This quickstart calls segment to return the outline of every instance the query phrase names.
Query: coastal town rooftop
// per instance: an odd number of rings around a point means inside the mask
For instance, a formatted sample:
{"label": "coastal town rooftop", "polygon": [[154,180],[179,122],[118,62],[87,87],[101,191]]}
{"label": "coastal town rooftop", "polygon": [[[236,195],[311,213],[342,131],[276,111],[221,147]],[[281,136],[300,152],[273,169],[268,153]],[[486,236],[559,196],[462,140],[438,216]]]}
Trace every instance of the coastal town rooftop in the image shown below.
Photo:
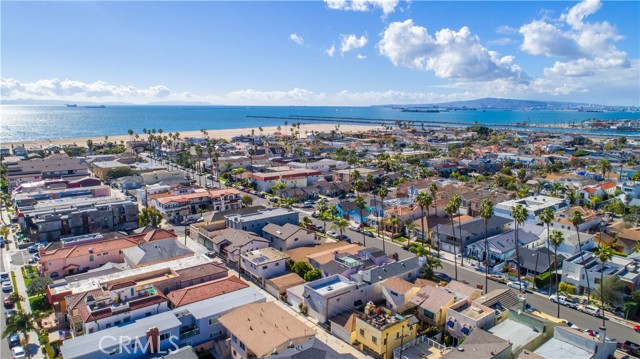
{"label": "coastal town rooftop", "polygon": [[[62,293],[69,292],[72,294],[98,289],[102,283],[116,280],[133,276],[144,276],[144,274],[150,274],[157,271],[169,270],[173,273],[178,270],[189,268],[199,265],[214,262],[203,254],[199,256],[195,256],[183,258],[172,261],[155,264],[147,266],[99,276],[82,280],[76,282],[68,283],[63,280],[55,282],[49,286],[49,291],[52,296]],[[165,278],[163,273],[162,277]]]}

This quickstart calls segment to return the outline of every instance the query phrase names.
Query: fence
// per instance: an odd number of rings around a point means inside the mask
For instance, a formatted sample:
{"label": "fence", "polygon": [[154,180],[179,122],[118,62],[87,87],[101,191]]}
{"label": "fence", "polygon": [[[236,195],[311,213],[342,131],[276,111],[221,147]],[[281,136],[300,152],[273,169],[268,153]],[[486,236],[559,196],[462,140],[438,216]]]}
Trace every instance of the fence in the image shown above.
{"label": "fence", "polygon": [[432,339],[425,336],[420,336],[406,343],[400,347],[395,349],[393,353],[393,359],[412,359],[405,356],[401,356],[401,352],[405,351],[410,348],[420,344],[425,343],[428,347],[432,347],[444,353],[448,352],[451,349],[439,343]]}

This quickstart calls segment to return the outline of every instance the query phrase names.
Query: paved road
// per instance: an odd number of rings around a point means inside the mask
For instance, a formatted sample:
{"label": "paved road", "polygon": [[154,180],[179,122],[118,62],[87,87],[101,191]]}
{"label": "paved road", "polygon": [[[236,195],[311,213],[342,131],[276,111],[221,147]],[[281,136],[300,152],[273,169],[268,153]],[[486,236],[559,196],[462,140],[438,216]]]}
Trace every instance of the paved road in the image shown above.
{"label": "paved road", "polygon": [[[0,358],[10,358],[11,356],[9,348],[7,339],[2,339],[0,342]],[[5,248],[0,250],[0,272],[8,271],[9,266],[8,263],[5,267]],[[1,326],[4,331],[5,310],[4,306],[0,306],[0,314],[2,318]],[[4,298],[9,293],[2,293],[2,301]]]}

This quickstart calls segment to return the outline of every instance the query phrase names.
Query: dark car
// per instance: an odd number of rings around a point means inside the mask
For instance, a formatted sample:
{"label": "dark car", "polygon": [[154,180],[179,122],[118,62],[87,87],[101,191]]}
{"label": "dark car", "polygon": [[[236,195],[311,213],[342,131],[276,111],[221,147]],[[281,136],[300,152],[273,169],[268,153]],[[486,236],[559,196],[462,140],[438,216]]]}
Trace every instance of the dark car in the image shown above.
{"label": "dark car", "polygon": [[447,282],[451,282],[452,278],[448,275],[444,273],[440,272],[435,272],[434,275],[435,276],[440,279]]}
{"label": "dark car", "polygon": [[18,333],[13,333],[8,337],[8,341],[9,347],[10,349],[15,347],[20,346],[20,337]]}
{"label": "dark car", "polygon": [[631,355],[638,356],[640,356],[640,344],[635,343],[630,341],[625,341],[622,347],[625,352]]}
{"label": "dark car", "polygon": [[343,234],[344,235],[339,235],[337,238],[337,239],[342,240],[349,242],[351,242],[351,240],[348,236]]}
{"label": "dark car", "polygon": [[3,302],[4,308],[9,309],[13,308],[14,307],[14,303],[8,298],[10,297],[5,297]]}
{"label": "dark car", "polygon": [[373,233],[370,231],[366,230],[361,232],[363,233],[367,236],[372,237],[374,237]]}

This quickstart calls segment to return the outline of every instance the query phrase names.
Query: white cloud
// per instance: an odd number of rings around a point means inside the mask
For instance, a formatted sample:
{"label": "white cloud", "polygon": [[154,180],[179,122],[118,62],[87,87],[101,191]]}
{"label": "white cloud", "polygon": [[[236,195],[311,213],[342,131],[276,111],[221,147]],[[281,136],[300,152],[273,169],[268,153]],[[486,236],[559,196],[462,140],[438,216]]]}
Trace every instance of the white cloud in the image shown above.
{"label": "white cloud", "polygon": [[360,54],[359,53],[356,57],[357,59],[362,60],[366,59],[366,55]]}
{"label": "white cloud", "polygon": [[505,37],[501,38],[487,41],[487,44],[491,46],[504,46],[515,43],[516,41],[513,39]]}
{"label": "white cloud", "polygon": [[348,10],[364,12],[369,11],[375,8],[380,8],[385,16],[395,11],[395,9],[399,2],[399,0],[324,0],[327,5],[330,9],[339,10]]}
{"label": "white cloud", "polygon": [[518,32],[518,28],[516,28],[506,25],[501,25],[496,28],[496,33],[504,35],[517,34]]}
{"label": "white cloud", "polygon": [[28,83],[23,83],[14,79],[8,79],[2,78],[0,81],[0,86],[2,97],[7,100],[20,99],[54,99],[84,101],[119,101],[123,99],[142,100],[160,100],[169,98],[172,94],[168,88],[162,85],[159,85],[146,88],[138,88],[131,86],[119,85],[115,85],[102,81],[98,81],[91,83],[73,80],[46,79]]}
{"label": "white cloud", "polygon": [[289,35],[289,40],[290,40],[296,44],[299,45],[303,45],[304,43],[304,39],[300,36],[295,33],[293,33]]}
{"label": "white cloud", "polygon": [[593,76],[598,74],[598,70],[604,70],[618,68],[627,68],[631,65],[626,52],[618,49],[614,43],[624,38],[617,33],[617,29],[606,21],[598,22],[584,22],[587,17],[597,12],[602,6],[599,0],[585,0],[573,6],[568,12],[562,14],[559,19],[547,21],[547,19],[537,20],[522,26],[519,31],[524,39],[521,48],[524,52],[534,55],[543,55],[547,57],[560,57],[566,60],[555,62],[553,66],[544,70],[545,75],[584,76]]}
{"label": "white cloud", "polygon": [[330,57],[333,57],[335,53],[336,49],[334,44],[331,44],[333,45],[325,50],[326,54]]}
{"label": "white cloud", "polygon": [[393,22],[386,28],[378,45],[379,53],[386,57],[396,66],[403,66],[417,70],[432,71],[441,78],[469,81],[488,81],[498,79],[509,79],[516,82],[525,82],[530,78],[516,65],[512,64],[513,56],[500,56],[497,52],[489,50],[482,46],[479,38],[465,26],[458,31],[443,29],[437,32],[434,39],[424,27],[414,25],[413,21],[410,19],[403,22]]}
{"label": "white cloud", "polygon": [[340,35],[341,41],[341,46],[340,50],[342,54],[343,54],[352,50],[364,47],[368,41],[366,34],[358,38],[355,34],[346,35],[342,34]]}

